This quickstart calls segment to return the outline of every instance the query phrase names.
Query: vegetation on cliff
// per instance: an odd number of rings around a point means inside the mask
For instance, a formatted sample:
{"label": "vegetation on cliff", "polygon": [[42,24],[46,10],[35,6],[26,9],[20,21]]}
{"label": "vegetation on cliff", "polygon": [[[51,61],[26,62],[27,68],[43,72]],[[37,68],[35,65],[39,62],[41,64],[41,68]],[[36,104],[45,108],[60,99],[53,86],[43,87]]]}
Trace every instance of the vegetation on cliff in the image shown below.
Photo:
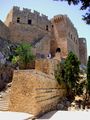
{"label": "vegetation on cliff", "polygon": [[24,69],[27,69],[29,63],[31,63],[35,58],[35,57],[32,52],[32,46],[29,44],[25,43],[21,43],[16,49],[15,51],[15,55],[13,57],[12,61],[14,64],[18,64],[19,65],[23,64]]}

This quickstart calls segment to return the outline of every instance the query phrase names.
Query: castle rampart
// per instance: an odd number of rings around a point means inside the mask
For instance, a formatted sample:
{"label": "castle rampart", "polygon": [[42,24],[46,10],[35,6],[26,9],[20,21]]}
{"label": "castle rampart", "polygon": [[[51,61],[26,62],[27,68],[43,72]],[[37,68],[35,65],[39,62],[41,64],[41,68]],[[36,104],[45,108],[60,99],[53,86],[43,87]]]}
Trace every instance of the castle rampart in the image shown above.
{"label": "castle rampart", "polygon": [[[49,37],[51,33],[51,23],[48,19],[48,17],[42,14],[41,16],[40,13],[36,11],[33,11],[32,13],[31,9],[29,9],[23,8],[21,11],[19,7],[14,6],[13,8],[8,15],[8,16],[5,23],[8,27],[10,32],[10,40],[15,43],[15,42],[18,43],[25,41],[31,43],[34,41],[39,41],[37,40],[41,38],[41,36],[43,36],[42,39],[45,38],[46,34],[47,35],[50,42],[50,37]],[[49,46],[50,49],[50,43],[48,47],[48,44],[47,45],[47,49]],[[40,41],[39,43],[41,43]]]}
{"label": "castle rampart", "polygon": [[[34,25],[39,27],[45,30],[46,30],[46,26],[48,26],[48,30],[52,29],[51,28],[51,26],[50,21],[49,21],[47,16],[42,14],[40,16],[40,13],[36,11],[33,11],[32,13],[31,9],[22,8],[24,9],[22,10],[21,11],[19,7],[15,7],[15,5],[8,15],[8,18],[7,16],[6,21],[8,21],[8,22],[4,22],[9,26],[10,23],[9,22],[16,23],[25,24]],[[12,22],[11,20],[12,17]]]}

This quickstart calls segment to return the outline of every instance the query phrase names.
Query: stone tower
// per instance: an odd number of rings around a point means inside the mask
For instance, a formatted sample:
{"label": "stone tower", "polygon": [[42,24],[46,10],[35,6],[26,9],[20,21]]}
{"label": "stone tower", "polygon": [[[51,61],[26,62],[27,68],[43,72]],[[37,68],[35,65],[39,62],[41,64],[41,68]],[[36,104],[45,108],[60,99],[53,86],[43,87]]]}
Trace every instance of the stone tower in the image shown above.
{"label": "stone tower", "polygon": [[69,52],[71,51],[75,54],[76,54],[79,59],[79,45],[78,38],[78,34],[76,29],[70,20],[66,15],[56,15],[58,16],[54,16],[54,17],[51,21],[53,25],[54,32],[56,41],[57,43],[57,47],[60,48],[61,48],[61,54],[62,58],[66,58]]}
{"label": "stone tower", "polygon": [[80,61],[82,65],[87,65],[87,46],[86,39],[84,38],[79,38],[79,53]]}

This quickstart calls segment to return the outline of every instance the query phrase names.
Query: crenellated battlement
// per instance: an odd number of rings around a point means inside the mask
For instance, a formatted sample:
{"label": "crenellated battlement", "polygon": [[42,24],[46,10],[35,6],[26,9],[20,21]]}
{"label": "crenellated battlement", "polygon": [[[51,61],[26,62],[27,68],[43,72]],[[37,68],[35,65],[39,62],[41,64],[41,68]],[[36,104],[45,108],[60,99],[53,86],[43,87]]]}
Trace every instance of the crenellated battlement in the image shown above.
{"label": "crenellated battlement", "polygon": [[33,26],[37,27],[46,31],[47,29],[48,32],[51,31],[51,23],[47,16],[43,14],[41,14],[38,12],[34,10],[33,12],[31,9],[23,8],[21,9],[20,7],[14,6],[7,16],[5,23],[8,27],[12,24],[16,24],[16,26],[18,22],[19,25],[26,25]]}
{"label": "crenellated battlement", "polygon": [[14,11],[22,13],[32,14],[36,16],[40,17],[44,19],[47,19],[48,21],[48,16],[45,15],[40,13],[39,12],[35,10],[33,11],[30,9],[25,8],[21,9],[20,7],[15,6],[13,7],[13,11]]}
{"label": "crenellated battlement", "polygon": [[54,18],[50,20],[53,21],[51,22],[58,23],[65,20],[66,15],[60,15],[62,14],[58,15],[57,15],[53,17]]}

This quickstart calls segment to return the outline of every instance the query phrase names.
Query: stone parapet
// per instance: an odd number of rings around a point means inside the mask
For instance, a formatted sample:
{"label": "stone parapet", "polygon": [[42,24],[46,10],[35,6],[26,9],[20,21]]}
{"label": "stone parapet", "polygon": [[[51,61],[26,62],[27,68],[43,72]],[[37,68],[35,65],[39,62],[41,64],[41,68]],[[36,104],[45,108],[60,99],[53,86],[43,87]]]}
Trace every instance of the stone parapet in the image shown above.
{"label": "stone parapet", "polygon": [[39,59],[35,61],[35,69],[40,71],[49,75],[53,75],[54,77],[54,72],[57,67],[57,64],[61,61],[54,59]]}

